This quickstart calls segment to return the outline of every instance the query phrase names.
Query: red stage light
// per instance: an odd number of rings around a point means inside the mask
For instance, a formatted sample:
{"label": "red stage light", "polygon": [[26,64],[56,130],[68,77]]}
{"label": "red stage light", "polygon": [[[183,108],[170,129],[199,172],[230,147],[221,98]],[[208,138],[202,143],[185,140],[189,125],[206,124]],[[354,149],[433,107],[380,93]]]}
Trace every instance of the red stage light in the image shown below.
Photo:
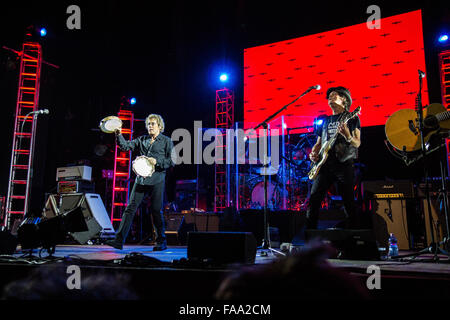
{"label": "red stage light", "polygon": [[[246,129],[253,127],[265,119],[283,106],[292,101],[310,86],[320,84],[323,90],[312,91],[292,105],[283,114],[288,127],[312,126],[315,117],[331,113],[326,101],[326,92],[329,87],[344,86],[350,89],[353,100],[352,110],[359,105],[363,108],[360,117],[362,126],[384,125],[388,117],[399,109],[415,107],[415,100],[419,87],[417,69],[425,70],[425,61],[421,10],[411,12],[381,19],[381,29],[368,29],[365,23],[312,35],[256,47],[244,49],[244,120]],[[428,104],[428,95],[427,84],[425,80],[422,95],[424,105]],[[279,121],[277,126],[281,129]]]}

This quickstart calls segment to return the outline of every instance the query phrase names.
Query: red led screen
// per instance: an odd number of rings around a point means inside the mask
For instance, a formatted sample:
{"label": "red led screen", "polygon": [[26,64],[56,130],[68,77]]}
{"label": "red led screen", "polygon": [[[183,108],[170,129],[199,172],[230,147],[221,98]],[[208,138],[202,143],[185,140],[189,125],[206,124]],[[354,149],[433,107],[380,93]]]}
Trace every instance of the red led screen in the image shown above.
{"label": "red led screen", "polygon": [[[290,106],[282,114],[288,127],[296,127],[311,126],[314,118],[322,114],[332,114],[326,99],[327,88],[335,86],[344,86],[350,89],[353,100],[352,110],[358,106],[363,107],[360,117],[362,126],[384,125],[388,117],[396,110],[415,107],[415,99],[419,88],[418,69],[426,72],[425,65],[421,10],[381,19],[381,29],[369,29],[365,23],[312,35],[251,48],[244,49],[244,115],[245,129],[250,128],[262,121],[279,109],[293,100],[311,86],[319,84],[323,88],[319,91],[313,90]],[[427,81],[423,81],[422,104],[428,104]]]}

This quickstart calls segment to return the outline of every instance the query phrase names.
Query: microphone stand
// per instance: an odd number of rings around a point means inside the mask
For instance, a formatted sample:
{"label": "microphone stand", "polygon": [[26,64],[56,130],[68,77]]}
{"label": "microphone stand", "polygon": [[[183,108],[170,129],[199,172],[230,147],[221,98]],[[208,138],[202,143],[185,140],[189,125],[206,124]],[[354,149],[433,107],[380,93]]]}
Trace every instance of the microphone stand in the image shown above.
{"label": "microphone stand", "polygon": [[[24,119],[22,123],[20,132],[23,133],[24,126],[29,116],[33,114],[32,127],[32,135],[30,139],[30,152],[28,162],[28,167],[29,165],[27,176],[27,186],[26,193],[27,197],[26,202],[24,206],[24,218],[29,217],[29,209],[31,201],[31,188],[33,176],[33,169],[35,142],[36,129],[37,125],[37,120],[39,112],[33,111],[27,114]],[[19,140],[19,146],[18,150],[21,150],[23,137]]]}
{"label": "microphone stand", "polygon": [[[424,73],[419,70],[419,91],[417,95],[416,101],[417,105],[416,111],[418,116],[418,126],[420,134],[421,144],[421,148],[422,154],[417,158],[422,157],[424,161],[425,192],[427,204],[429,224],[430,226],[431,241],[428,247],[416,253],[400,256],[395,256],[390,258],[395,259],[410,257],[416,257],[423,254],[429,253],[433,253],[432,261],[438,261],[439,259],[438,254],[443,254],[448,256],[450,254],[439,247],[442,243],[436,243],[435,240],[434,230],[433,219],[431,208],[431,203],[429,186],[428,179],[428,159],[427,155],[431,152],[427,152],[424,137],[424,130],[422,98],[421,94],[422,88],[422,84]],[[445,181],[443,169],[442,160],[441,161],[441,172],[442,186],[445,192]],[[444,196],[444,203],[446,207],[447,205],[447,193]],[[448,225],[447,207],[445,208],[447,223],[447,227]],[[426,215],[424,218],[427,219]]]}
{"label": "microphone stand", "polygon": [[[288,106],[294,103],[299,99],[314,89],[320,89],[320,87],[314,86],[307,89],[307,90],[294,100],[281,108],[273,114],[271,115],[255,127],[252,129],[255,131],[261,127],[264,129],[264,157],[263,168],[266,169],[269,167],[268,146],[268,123],[272,120],[278,115],[282,112],[287,109]],[[268,200],[267,189],[268,179],[267,170],[263,170],[264,176],[264,237],[262,247],[262,249],[277,253],[281,255],[285,255],[285,254],[275,249],[271,248],[269,233],[268,214]]]}

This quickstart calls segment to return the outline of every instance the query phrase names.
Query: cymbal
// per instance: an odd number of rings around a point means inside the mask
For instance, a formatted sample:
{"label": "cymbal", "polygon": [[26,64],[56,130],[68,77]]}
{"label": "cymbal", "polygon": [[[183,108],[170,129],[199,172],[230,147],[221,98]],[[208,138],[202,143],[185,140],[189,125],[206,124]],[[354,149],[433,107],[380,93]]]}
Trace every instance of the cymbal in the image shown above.
{"label": "cymbal", "polygon": [[270,167],[264,167],[256,168],[255,171],[261,175],[276,175],[278,173],[279,169],[272,166],[268,166]]}

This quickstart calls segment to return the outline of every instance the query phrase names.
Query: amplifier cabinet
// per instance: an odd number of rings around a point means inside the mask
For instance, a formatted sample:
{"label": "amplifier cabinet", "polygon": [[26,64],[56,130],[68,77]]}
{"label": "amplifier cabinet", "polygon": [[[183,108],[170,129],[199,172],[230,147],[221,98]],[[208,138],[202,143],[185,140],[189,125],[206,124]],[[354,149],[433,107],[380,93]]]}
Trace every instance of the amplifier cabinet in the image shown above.
{"label": "amplifier cabinet", "polygon": [[386,181],[382,180],[375,181],[362,181],[362,194],[365,199],[388,198],[394,199],[395,198],[399,199],[408,198],[414,198],[414,186],[412,181],[406,180]]}
{"label": "amplifier cabinet", "polygon": [[191,223],[195,224],[196,228],[197,231],[202,232],[215,232],[219,231],[219,224],[220,220],[219,215],[218,215],[214,213],[187,213],[189,214],[185,214],[185,223],[189,224]]}
{"label": "amplifier cabinet", "polygon": [[57,188],[57,192],[60,193],[93,193],[95,192],[95,188],[93,183],[86,181],[58,181]]}
{"label": "amplifier cabinet", "polygon": [[374,199],[370,201],[372,217],[372,222],[374,234],[380,248],[388,249],[389,245],[388,241],[390,233],[394,234],[398,241],[398,248],[401,250],[407,250],[411,249],[407,218],[407,200],[403,199]]}
{"label": "amplifier cabinet", "polygon": [[56,181],[67,181],[80,180],[91,181],[92,175],[92,167],[88,166],[72,166],[70,167],[63,167],[57,168],[56,177]]}

